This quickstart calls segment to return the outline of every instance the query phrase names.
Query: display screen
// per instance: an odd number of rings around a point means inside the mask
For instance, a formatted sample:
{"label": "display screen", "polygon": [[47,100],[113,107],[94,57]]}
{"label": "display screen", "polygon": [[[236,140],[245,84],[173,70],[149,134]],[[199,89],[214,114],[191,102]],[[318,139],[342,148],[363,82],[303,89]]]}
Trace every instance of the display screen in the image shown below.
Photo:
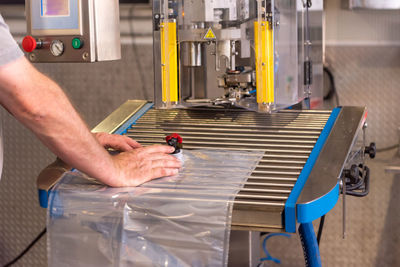
{"label": "display screen", "polygon": [[70,0],[41,0],[41,15],[42,17],[55,16],[69,16],[70,14]]}
{"label": "display screen", "polygon": [[[86,0],[30,0],[31,18],[31,26],[33,31],[32,34],[49,35],[54,35],[55,31],[62,30],[64,35],[67,30],[69,34],[81,34],[81,18],[80,16],[81,2]],[[94,0],[97,1],[111,1],[109,0]]]}

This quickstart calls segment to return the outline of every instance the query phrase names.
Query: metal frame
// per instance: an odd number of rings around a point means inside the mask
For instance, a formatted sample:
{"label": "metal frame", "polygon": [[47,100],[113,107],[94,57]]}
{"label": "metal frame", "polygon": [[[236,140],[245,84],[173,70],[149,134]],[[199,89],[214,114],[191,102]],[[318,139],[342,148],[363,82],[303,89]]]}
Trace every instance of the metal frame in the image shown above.
{"label": "metal frame", "polygon": [[[25,5],[27,20],[27,33],[43,42],[43,47],[40,49],[36,49],[28,55],[29,61],[36,62],[90,62],[112,60],[121,59],[120,33],[118,1],[116,0],[101,1],[91,0],[78,0],[80,24],[80,34],[69,30],[36,30],[32,33],[31,20],[31,0],[26,0]],[[64,47],[64,51],[62,55],[57,57],[53,56],[49,49],[50,43],[55,40],[63,41]],[[83,48],[75,50],[72,46],[72,40],[78,36],[83,42]],[[100,17],[102,19],[95,19]]]}
{"label": "metal frame", "polygon": [[[313,145],[308,148],[309,140],[295,144],[289,142],[284,150],[276,146],[272,138],[278,138],[273,134],[264,135],[256,134],[256,140],[266,138],[272,142],[258,147],[252,144],[251,136],[246,136],[247,141],[241,144],[247,149],[254,149],[258,150],[263,146],[262,150],[269,151],[260,162],[258,167],[249,178],[248,183],[239,193],[234,202],[232,218],[232,230],[280,232],[288,231],[295,232],[285,227],[285,219],[284,215],[286,196],[292,192],[292,188]],[[296,204],[297,212],[296,217],[290,221],[295,225],[297,221],[306,222],[309,218],[316,219],[330,210],[336,203],[338,196],[338,191],[332,191],[337,184],[350,148],[353,144],[359,130],[365,120],[365,108],[344,107],[338,116],[312,170]],[[173,116],[167,114],[184,114],[191,110],[172,110],[160,111],[160,115],[156,115],[158,111],[150,109],[152,105],[144,101],[129,100],[92,130],[96,132],[123,133],[134,138],[136,134],[143,134],[146,138],[136,138],[140,142],[147,144],[163,142],[163,135],[153,135],[148,129],[156,119],[165,118],[173,120]],[[194,122],[195,116],[193,121],[188,120],[180,129],[183,134],[189,134],[186,148],[194,148],[202,145],[190,138],[190,133],[194,132],[201,137],[200,131],[191,130],[191,127],[204,127],[213,134],[215,133],[216,142],[205,147],[211,149],[218,149],[215,144],[220,140],[232,145],[233,141],[241,135],[239,131],[247,131],[242,127],[228,126],[230,130],[226,133],[215,132],[217,125],[221,124],[221,119],[212,124],[212,119],[205,121],[204,126]],[[314,115],[322,114],[328,121],[329,111],[283,111],[276,114],[259,114],[242,123],[249,123],[249,133],[255,131],[257,125],[265,119],[256,116],[270,116],[271,120],[276,120],[280,117],[286,119],[296,115],[299,125]],[[287,131],[302,132],[310,131],[318,136],[323,127],[319,126],[324,121],[319,119],[309,126],[288,125],[274,126],[262,126],[262,132],[283,132]],[[53,165],[43,171],[38,182],[38,188],[47,192],[57,181],[67,168],[63,166],[60,172],[58,166]],[[286,153],[294,153],[296,160],[289,161],[279,157],[275,159],[280,150]],[[235,118],[244,112],[254,114],[246,111],[231,110]],[[165,122],[162,127],[168,127],[166,131],[174,130],[176,126],[169,128]],[[49,179],[49,174],[58,174],[58,178]],[[278,166],[287,162],[297,163],[294,165],[288,165]],[[257,190],[260,185],[271,189]],[[288,186],[286,190],[279,189],[279,186]],[[335,151],[339,146],[343,147],[342,151]],[[239,152],[243,148],[233,146]],[[270,187],[278,186],[278,190],[274,190]],[[306,138],[315,139],[312,134]],[[265,178],[272,179],[265,183]],[[329,201],[321,201],[328,197]],[[134,129],[130,129],[135,122]],[[281,198],[279,194],[283,194]]]}
{"label": "metal frame", "polygon": [[365,107],[343,107],[333,128],[317,160],[315,165],[297,202],[297,220],[302,223],[311,222],[329,212],[335,205],[339,196],[339,181],[345,164],[351,149],[355,142],[359,132],[362,128],[366,120],[367,113]]}

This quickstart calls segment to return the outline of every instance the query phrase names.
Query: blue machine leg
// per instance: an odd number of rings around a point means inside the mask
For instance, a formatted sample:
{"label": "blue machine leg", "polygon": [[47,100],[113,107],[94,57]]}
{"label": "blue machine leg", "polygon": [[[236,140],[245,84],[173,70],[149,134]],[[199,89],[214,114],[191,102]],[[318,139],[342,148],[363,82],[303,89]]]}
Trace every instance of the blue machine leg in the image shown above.
{"label": "blue machine leg", "polygon": [[313,226],[311,222],[307,223],[304,223],[300,224],[299,231],[301,241],[303,249],[305,260],[306,266],[309,267],[321,267],[321,260],[319,250],[319,248]]}

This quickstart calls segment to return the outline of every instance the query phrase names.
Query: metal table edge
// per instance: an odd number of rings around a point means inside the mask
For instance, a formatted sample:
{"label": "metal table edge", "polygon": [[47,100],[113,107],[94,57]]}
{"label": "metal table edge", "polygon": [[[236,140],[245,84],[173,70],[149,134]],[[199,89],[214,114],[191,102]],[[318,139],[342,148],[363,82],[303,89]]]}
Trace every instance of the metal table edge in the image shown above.
{"label": "metal table edge", "polygon": [[284,226],[286,232],[295,233],[296,231],[296,204],[311,173],[328,138],[333,128],[336,123],[338,116],[341,114],[342,108],[338,107],[333,109],[330,116],[323,129],[302,170],[285,204],[284,215]]}
{"label": "metal table edge", "polygon": [[96,126],[91,131],[95,133],[98,132],[115,133],[125,126],[132,117],[140,111],[143,107],[147,105],[152,104],[145,100],[128,100],[120,106]]}
{"label": "metal table edge", "polygon": [[343,107],[325,143],[296,204],[296,216],[298,223],[306,223],[315,220],[328,213],[336,204],[339,198],[340,190],[339,182],[342,171],[347,158],[360,130],[365,122],[367,113],[365,107]]}
{"label": "metal table edge", "polygon": [[[105,132],[117,134],[123,134],[130,126],[134,125],[137,120],[153,107],[153,103],[147,101],[141,100],[128,100],[93,129],[93,132]],[[281,231],[291,232],[283,225],[282,227],[271,225],[267,227],[259,227],[260,230],[274,232],[283,232]],[[232,225],[232,228],[239,230],[249,229],[248,227],[239,225]],[[44,194],[39,193],[42,198]],[[41,198],[40,203],[44,202]],[[46,198],[47,200],[47,194],[45,194]],[[335,201],[334,205],[337,203]],[[300,205],[303,203],[299,203]]]}

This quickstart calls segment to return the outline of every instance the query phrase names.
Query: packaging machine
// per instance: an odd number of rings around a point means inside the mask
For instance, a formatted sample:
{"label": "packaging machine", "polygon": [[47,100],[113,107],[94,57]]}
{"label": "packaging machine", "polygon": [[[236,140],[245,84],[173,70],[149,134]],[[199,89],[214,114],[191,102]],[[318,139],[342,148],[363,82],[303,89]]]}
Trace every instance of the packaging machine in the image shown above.
{"label": "packaging machine", "polygon": [[[308,9],[312,1],[302,1],[266,0],[153,0],[153,14],[155,97],[154,102],[129,100],[98,125],[93,131],[128,135],[144,145],[165,143],[165,136],[175,132],[180,134],[184,141],[184,150],[224,151],[262,154],[261,158],[242,184],[234,198],[228,202],[232,207],[232,215],[228,221],[227,229],[231,230],[230,245],[224,247],[229,255],[227,265],[232,266],[257,266],[259,262],[259,232],[280,232],[295,233],[298,228],[302,237],[307,263],[311,266],[320,266],[319,250],[311,250],[316,241],[311,222],[330,212],[337,202],[340,193],[350,189],[358,195],[367,194],[369,177],[364,164],[366,111],[364,107],[338,107],[332,110],[303,110],[293,108],[304,102],[308,107],[312,96],[310,89],[313,78],[308,21]],[[75,218],[77,214],[66,212],[56,196],[77,189],[90,191],[98,185],[64,178],[69,167],[57,161],[42,172],[37,180],[41,205],[49,208],[49,222],[58,218]],[[83,61],[68,57],[48,53],[45,46],[36,47],[47,56],[40,57],[34,50],[30,57],[36,61]],[[101,191],[85,200],[92,203],[102,196]],[[86,31],[75,33],[75,38],[84,38]],[[94,42],[90,44],[94,51],[103,44]],[[85,256],[77,248],[72,257]],[[89,8],[95,2],[87,0],[77,4],[88,3]],[[36,42],[42,43],[45,39],[33,36]],[[155,183],[154,188],[161,191],[166,189]],[[229,165],[221,164],[220,170],[227,169]]]}

